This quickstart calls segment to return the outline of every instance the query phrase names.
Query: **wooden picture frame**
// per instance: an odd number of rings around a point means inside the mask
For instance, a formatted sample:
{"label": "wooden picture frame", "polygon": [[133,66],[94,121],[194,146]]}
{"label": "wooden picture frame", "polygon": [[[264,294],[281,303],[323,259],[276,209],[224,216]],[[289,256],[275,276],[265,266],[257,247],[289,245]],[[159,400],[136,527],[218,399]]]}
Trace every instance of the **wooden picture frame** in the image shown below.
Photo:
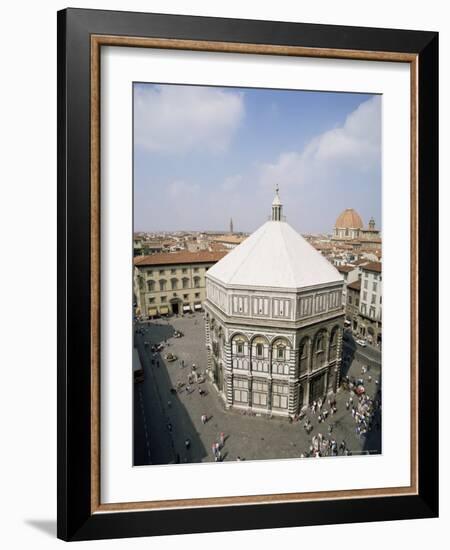
{"label": "wooden picture frame", "polygon": [[[58,12],[58,538],[76,540],[280,527],[432,517],[438,515],[438,329],[437,262],[438,258],[438,34],[430,32],[365,28],[75,9]],[[407,487],[312,493],[133,503],[102,504],[100,500],[100,265],[100,49],[106,45],[272,55],[386,61],[410,64],[411,70],[411,359],[411,486]]]}

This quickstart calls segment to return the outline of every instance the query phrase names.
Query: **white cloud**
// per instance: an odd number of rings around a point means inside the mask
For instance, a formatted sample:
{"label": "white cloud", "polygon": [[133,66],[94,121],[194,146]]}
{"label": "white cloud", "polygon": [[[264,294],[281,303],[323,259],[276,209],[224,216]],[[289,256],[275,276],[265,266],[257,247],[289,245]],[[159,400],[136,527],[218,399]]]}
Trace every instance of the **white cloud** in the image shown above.
{"label": "white cloud", "polygon": [[197,194],[199,190],[199,185],[195,184],[189,183],[183,180],[176,180],[169,184],[168,189],[168,193],[170,198],[179,200],[179,201],[183,202]]}
{"label": "white cloud", "polygon": [[219,89],[194,86],[165,85],[163,86],[138,86],[135,91],[134,116],[135,143],[153,152],[167,153],[183,153],[195,150],[208,150],[212,152],[218,152],[226,150],[244,115],[244,94]]}
{"label": "white cloud", "polygon": [[381,100],[379,96],[375,96],[357,107],[346,119],[342,126],[327,131],[311,140],[302,151],[283,152],[274,163],[263,164],[260,168],[260,180],[262,184],[267,186],[304,184],[313,178],[317,180],[321,175],[326,177],[338,170],[344,169],[365,173],[381,160]]}
{"label": "white cloud", "polygon": [[243,177],[240,173],[236,175],[226,177],[222,184],[221,185],[222,190],[226,192],[231,192],[236,190],[242,185],[243,181]]}

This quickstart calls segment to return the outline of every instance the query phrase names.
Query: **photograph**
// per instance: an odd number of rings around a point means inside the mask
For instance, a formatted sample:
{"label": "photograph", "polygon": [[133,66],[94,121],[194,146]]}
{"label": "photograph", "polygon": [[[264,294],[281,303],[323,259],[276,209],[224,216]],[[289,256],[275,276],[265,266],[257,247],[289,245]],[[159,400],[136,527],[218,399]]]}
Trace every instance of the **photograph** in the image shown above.
{"label": "photograph", "polygon": [[319,458],[341,458],[382,454],[382,188],[382,95],[366,93],[132,82],[133,201],[132,261],[133,347],[129,365],[133,396],[133,467],[194,463]]}

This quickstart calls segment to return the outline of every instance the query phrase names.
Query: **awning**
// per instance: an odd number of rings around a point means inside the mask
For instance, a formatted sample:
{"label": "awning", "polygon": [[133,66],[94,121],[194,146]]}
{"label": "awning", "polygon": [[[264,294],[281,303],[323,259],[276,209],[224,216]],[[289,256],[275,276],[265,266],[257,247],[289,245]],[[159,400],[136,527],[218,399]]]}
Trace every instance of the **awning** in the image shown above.
{"label": "awning", "polygon": [[183,305],[183,312],[186,312],[191,310],[190,305]]}
{"label": "awning", "polygon": [[150,307],[148,310],[148,315],[151,316],[156,316],[157,314],[157,308],[155,307]]}
{"label": "awning", "polygon": [[202,309],[202,305],[201,303],[198,303],[194,304],[194,309],[196,310],[200,310]]}
{"label": "awning", "polygon": [[160,309],[160,314],[168,314],[169,312],[168,306],[161,306]]}

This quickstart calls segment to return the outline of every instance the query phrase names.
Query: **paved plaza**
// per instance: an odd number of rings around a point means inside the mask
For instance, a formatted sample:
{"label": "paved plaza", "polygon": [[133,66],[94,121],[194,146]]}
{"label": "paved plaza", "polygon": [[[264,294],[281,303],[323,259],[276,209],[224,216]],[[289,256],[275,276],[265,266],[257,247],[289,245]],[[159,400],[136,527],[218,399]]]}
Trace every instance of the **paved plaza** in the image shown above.
{"label": "paved plaza", "polygon": [[[351,395],[356,398],[350,390],[341,388],[336,397],[337,412],[322,422],[318,422],[318,416],[309,409],[302,420],[290,422],[285,418],[249,415],[235,410],[226,410],[223,402],[210,381],[187,383],[194,363],[198,374],[205,374],[207,363],[203,314],[199,312],[183,317],[170,317],[136,325],[135,344],[145,372],[145,381],[134,384],[134,465],[154,464],[211,462],[215,460],[212,445],[220,440],[220,434],[224,435],[224,444],[221,453],[221,460],[242,460],[296,458],[309,454],[312,438],[320,433],[326,440],[334,439],[339,446],[343,440],[351,454],[381,453],[381,411],[376,411],[370,429],[365,435],[358,435],[355,421],[347,404]],[[381,381],[380,352],[371,348],[358,348],[350,336],[345,341],[343,374],[351,379],[362,379],[368,396],[380,402]],[[307,417],[311,421],[312,429],[308,435],[303,427]],[[158,353],[152,353],[151,346],[162,343],[165,347]],[[170,352],[178,356],[175,362],[167,361],[166,356]],[[175,331],[181,331],[185,336],[174,338]],[[204,414],[207,419],[206,423],[201,422]],[[325,401],[323,409],[329,408]]]}

